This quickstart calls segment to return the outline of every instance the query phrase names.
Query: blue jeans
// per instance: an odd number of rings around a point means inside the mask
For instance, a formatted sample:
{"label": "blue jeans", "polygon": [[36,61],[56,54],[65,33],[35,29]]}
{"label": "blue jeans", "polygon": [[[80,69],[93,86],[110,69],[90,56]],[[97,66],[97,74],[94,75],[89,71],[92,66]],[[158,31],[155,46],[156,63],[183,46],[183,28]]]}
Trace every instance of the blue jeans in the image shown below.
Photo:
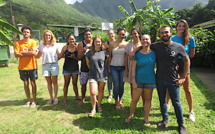
{"label": "blue jeans", "polygon": [[107,83],[108,91],[111,92],[112,92],[113,88],[112,84],[113,85],[112,77],[111,74],[108,76],[108,82],[107,80],[108,84]]}
{"label": "blue jeans", "polygon": [[110,66],[111,73],[113,82],[114,89],[113,90],[114,98],[117,102],[117,100],[121,100],[123,96],[124,92],[124,84],[123,80],[125,68],[124,66]]}
{"label": "blue jeans", "polygon": [[182,108],[180,102],[180,89],[178,85],[176,85],[176,81],[171,80],[163,78],[156,78],[156,84],[159,98],[160,104],[161,113],[163,118],[163,120],[168,120],[168,115],[166,101],[166,92],[168,89],[169,95],[170,97],[173,105],[177,120],[178,124],[180,125],[184,123],[183,120],[183,115]]}

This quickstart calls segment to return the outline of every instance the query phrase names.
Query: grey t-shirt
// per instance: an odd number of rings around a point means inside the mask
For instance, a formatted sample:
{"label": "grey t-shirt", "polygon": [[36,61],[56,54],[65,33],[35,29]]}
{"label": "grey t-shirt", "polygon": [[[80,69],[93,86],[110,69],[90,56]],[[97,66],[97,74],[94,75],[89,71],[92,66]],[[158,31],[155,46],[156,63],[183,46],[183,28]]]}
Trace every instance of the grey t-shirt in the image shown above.
{"label": "grey t-shirt", "polygon": [[89,59],[90,63],[89,75],[89,79],[94,79],[98,81],[102,81],[107,80],[108,76],[108,72],[106,63],[105,62],[108,57],[109,56],[107,51],[105,50],[98,51],[93,55],[91,54],[91,50],[86,53],[86,57]]}

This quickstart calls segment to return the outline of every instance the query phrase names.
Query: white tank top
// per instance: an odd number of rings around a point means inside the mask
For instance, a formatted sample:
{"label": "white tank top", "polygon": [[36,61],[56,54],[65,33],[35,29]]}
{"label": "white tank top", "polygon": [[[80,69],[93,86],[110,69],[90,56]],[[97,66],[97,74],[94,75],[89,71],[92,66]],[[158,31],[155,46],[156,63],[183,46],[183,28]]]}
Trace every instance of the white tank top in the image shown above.
{"label": "white tank top", "polygon": [[112,51],[112,55],[111,64],[109,65],[116,66],[124,66],[124,62],[125,48],[113,48]]}

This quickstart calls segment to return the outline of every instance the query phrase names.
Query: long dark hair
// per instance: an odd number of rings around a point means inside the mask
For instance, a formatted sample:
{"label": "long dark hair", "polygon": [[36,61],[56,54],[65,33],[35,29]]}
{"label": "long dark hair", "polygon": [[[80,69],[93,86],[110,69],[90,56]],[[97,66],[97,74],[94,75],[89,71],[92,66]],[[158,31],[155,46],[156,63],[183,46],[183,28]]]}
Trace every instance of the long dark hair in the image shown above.
{"label": "long dark hair", "polygon": [[189,26],[187,21],[183,19],[182,19],[178,21],[176,25],[176,31],[177,29],[177,28],[180,22],[184,23],[185,25],[185,31],[184,31],[182,36],[183,40],[183,45],[186,46],[190,40]]}
{"label": "long dark hair", "polygon": [[[67,39],[67,44],[65,45],[69,45],[69,44],[68,40],[70,36],[73,36],[75,39],[76,40],[76,36],[73,34],[71,33],[67,36],[66,41]],[[75,43],[74,45],[76,45],[76,41]]]}

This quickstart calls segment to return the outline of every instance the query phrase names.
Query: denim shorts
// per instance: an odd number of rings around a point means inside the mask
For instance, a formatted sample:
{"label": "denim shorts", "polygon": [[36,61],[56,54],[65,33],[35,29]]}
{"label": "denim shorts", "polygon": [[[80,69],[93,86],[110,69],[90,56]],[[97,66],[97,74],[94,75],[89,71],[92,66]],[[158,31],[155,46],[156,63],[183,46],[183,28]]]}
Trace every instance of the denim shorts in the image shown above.
{"label": "denim shorts", "polygon": [[32,81],[37,79],[38,78],[37,69],[32,69],[34,70],[19,70],[20,78],[22,81],[28,81],[30,79]]}
{"label": "denim shorts", "polygon": [[106,83],[108,81],[104,79],[102,80],[90,79],[87,81],[92,82],[100,82],[98,81]]}
{"label": "denim shorts", "polygon": [[137,87],[139,88],[146,89],[152,89],[156,88],[156,85],[155,84],[141,83],[137,83]]}
{"label": "denim shorts", "polygon": [[66,75],[79,74],[79,70],[73,71],[75,72],[70,72],[66,70],[63,70],[62,74],[65,75]]}
{"label": "denim shorts", "polygon": [[42,75],[45,76],[55,76],[59,75],[59,68],[58,64],[54,63],[49,63],[51,64],[43,64],[42,67]]}

